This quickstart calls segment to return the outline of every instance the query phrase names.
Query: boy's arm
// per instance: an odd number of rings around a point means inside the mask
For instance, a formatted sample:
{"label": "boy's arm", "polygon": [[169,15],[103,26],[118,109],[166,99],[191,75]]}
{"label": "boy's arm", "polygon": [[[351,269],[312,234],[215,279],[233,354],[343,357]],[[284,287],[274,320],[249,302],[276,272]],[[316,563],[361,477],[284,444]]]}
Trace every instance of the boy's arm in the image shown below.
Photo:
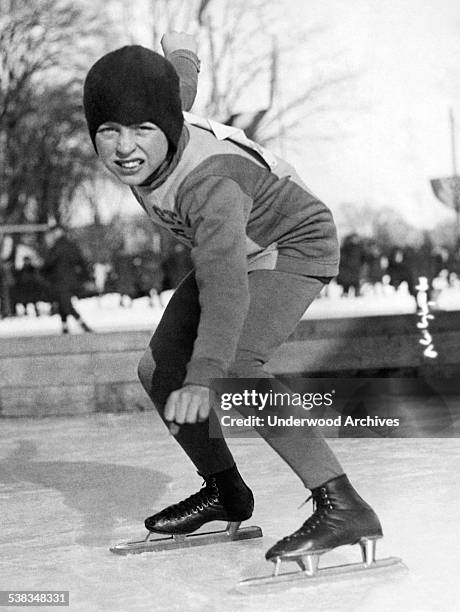
{"label": "boy's arm", "polygon": [[192,255],[198,288],[201,313],[197,336],[192,356],[188,364],[185,384],[209,386],[213,378],[225,377],[231,363],[234,359],[237,345],[249,307],[249,296],[246,247],[246,215],[253,202],[233,180],[223,177],[211,176],[183,186],[181,209],[188,219],[194,236]]}
{"label": "boy's arm", "polygon": [[161,45],[166,59],[172,63],[179,77],[180,85],[180,94],[182,102],[182,109],[189,112],[194,102],[197,91],[198,74],[200,70],[200,61],[196,54],[196,43],[194,37],[181,32],[169,32],[164,34],[161,40]]}

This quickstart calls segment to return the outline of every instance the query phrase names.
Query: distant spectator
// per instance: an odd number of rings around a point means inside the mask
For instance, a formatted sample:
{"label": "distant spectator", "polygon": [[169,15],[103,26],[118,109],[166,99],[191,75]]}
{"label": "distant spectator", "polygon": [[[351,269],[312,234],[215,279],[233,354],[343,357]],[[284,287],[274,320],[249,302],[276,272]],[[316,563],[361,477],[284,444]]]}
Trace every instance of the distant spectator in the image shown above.
{"label": "distant spectator", "polygon": [[166,256],[163,260],[162,264],[163,274],[163,283],[162,290],[168,290],[175,289],[186,275],[193,267],[189,249],[179,243],[174,246],[174,247]]}
{"label": "distant spectator", "polygon": [[450,256],[449,264],[449,268],[451,283],[456,279],[460,279],[460,246],[457,246],[453,251]]}
{"label": "distant spectator", "polygon": [[431,256],[431,275],[432,279],[438,277],[443,270],[448,270],[449,266],[449,253],[447,249],[440,246],[438,246],[433,249]]}
{"label": "distant spectator", "polygon": [[161,264],[161,258],[160,254],[150,250],[145,250],[136,257],[133,261],[135,268],[135,277],[136,297],[149,296],[151,307],[155,306],[155,302],[159,302],[159,294],[161,293],[163,285],[163,270]]}
{"label": "distant spectator", "polygon": [[340,255],[340,262],[339,273],[337,279],[338,284],[343,287],[344,296],[348,296],[351,288],[353,288],[355,296],[360,296],[360,291],[362,271],[365,260],[364,248],[360,238],[356,233],[352,233],[344,238],[341,246]]}
{"label": "distant spectator", "polygon": [[363,259],[364,263],[363,268],[363,276],[364,280],[374,286],[382,283],[383,276],[385,272],[385,268],[383,263],[384,258],[380,248],[375,240],[369,238],[364,245]]}
{"label": "distant spectator", "polygon": [[431,292],[431,285],[434,277],[433,254],[435,248],[431,239],[428,233],[425,233],[423,241],[416,253],[416,274],[417,278],[422,277],[426,277],[428,280]]}
{"label": "distant spectator", "polygon": [[90,278],[88,266],[77,244],[67,237],[62,226],[57,225],[48,232],[45,238],[49,250],[43,264],[42,271],[47,281],[51,298],[57,305],[57,311],[61,318],[62,324],[62,333],[69,333],[67,318],[72,315],[86,333],[92,331],[72,304],[72,297],[78,293],[82,284]]}
{"label": "distant spectator", "polygon": [[96,291],[98,296],[101,296],[104,292],[107,281],[107,279],[111,269],[111,265],[98,262],[94,264],[94,283]]}
{"label": "distant spectator", "polygon": [[430,289],[428,293],[429,298],[436,306],[441,292],[449,287],[449,268],[450,264],[449,257],[449,253],[447,249],[441,246],[437,246],[433,250],[431,254],[430,279]]}
{"label": "distant spectator", "polygon": [[28,256],[24,256],[22,263],[22,268],[16,271],[15,276],[15,284],[13,294],[13,300],[15,305],[20,304],[23,306],[25,313],[27,313],[27,305],[32,304],[34,308],[36,316],[40,316],[37,303],[40,301],[49,301],[50,298],[47,285],[36,266],[33,265],[32,259]]}
{"label": "distant spectator", "polygon": [[11,292],[14,284],[13,267],[14,253],[14,243],[11,237],[12,236],[0,234],[0,318],[12,316],[13,312],[11,296]]}
{"label": "distant spectator", "polygon": [[120,306],[124,307],[132,305],[132,301],[137,297],[137,292],[134,265],[133,262],[134,256],[125,252],[120,252],[114,257],[113,264],[113,268],[110,272],[107,279],[107,286],[120,294]]}
{"label": "distant spectator", "polygon": [[9,261],[4,261],[0,260],[0,318],[8,317],[12,315],[13,313],[12,307],[11,292],[14,285],[14,278],[12,272],[12,263]]}
{"label": "distant spectator", "polygon": [[414,249],[411,247],[400,248],[402,247],[394,247],[389,256],[387,273],[390,277],[390,283],[397,291],[402,283],[406,282],[409,293],[415,298],[417,294],[416,286],[417,284],[417,274],[416,255]]}

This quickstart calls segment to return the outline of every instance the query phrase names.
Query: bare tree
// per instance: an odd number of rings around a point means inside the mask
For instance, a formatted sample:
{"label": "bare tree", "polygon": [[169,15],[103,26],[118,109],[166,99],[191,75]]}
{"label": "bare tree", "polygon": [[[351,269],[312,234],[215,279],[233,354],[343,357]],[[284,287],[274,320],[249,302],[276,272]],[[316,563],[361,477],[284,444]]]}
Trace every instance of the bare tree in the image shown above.
{"label": "bare tree", "polygon": [[61,203],[70,201],[76,184],[92,167],[87,163],[89,151],[81,109],[81,89],[83,73],[82,57],[87,57],[94,38],[96,24],[91,14],[81,5],[70,0],[42,0],[38,2],[23,0],[6,0],[0,6],[0,133],[0,216],[6,222],[22,222],[26,220],[45,220],[49,212],[59,218]]}
{"label": "bare tree", "polygon": [[[161,0],[149,0],[150,14],[135,14],[125,2],[124,27],[130,42],[134,42],[144,27],[151,30],[150,45],[158,50],[162,33],[171,29],[186,31],[196,35],[203,67],[200,77],[199,93],[195,107],[199,113],[245,129],[247,135],[261,143],[267,143],[286,135],[290,136],[308,123],[310,127],[333,110],[344,106],[344,92],[353,75],[340,67],[340,63],[325,50],[328,44],[328,28],[313,22],[294,25],[286,21],[282,4],[274,0]],[[301,69],[308,57],[309,70]],[[316,135],[324,132],[324,125],[316,130]],[[292,78],[296,70],[301,73]]]}
{"label": "bare tree", "polygon": [[102,163],[98,160],[93,172],[82,180],[77,187],[74,194],[73,206],[69,212],[72,214],[78,212],[74,209],[79,208],[80,218],[95,226],[102,226],[111,218],[118,214],[122,208],[124,200],[132,198],[128,187],[122,185],[114,176],[104,169]]}

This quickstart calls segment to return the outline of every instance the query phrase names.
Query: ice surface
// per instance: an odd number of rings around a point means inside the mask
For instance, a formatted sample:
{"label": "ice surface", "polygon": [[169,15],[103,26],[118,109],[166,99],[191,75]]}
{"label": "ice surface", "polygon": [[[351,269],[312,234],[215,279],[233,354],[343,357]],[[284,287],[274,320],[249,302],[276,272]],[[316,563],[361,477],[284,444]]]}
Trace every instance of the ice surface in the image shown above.
{"label": "ice surface", "polygon": [[[147,515],[196,491],[201,484],[190,463],[154,413],[115,415],[92,415],[84,418],[0,419],[0,590],[70,590],[70,611],[247,611],[380,612],[455,612],[460,610],[458,575],[459,571],[460,445],[458,439],[347,439],[330,441],[359,492],[375,507],[383,523],[385,537],[378,548],[379,556],[401,556],[410,569],[407,575],[386,572],[383,576],[355,577],[309,588],[303,583],[242,595],[234,588],[239,580],[271,572],[271,566],[264,561],[264,553],[276,540],[297,528],[311,511],[309,506],[297,509],[307,495],[293,474],[261,440],[254,438],[232,439],[230,443],[241,470],[256,495],[256,511],[251,523],[262,526],[265,537],[261,540],[118,558],[107,550],[115,543],[144,537],[143,520]],[[78,308],[96,331],[131,329],[153,329],[161,316],[162,307],[151,308],[146,299],[137,300],[132,308],[120,309],[116,295],[79,301]],[[343,299],[336,295],[316,301],[308,312],[309,318],[415,312],[415,303],[406,292],[378,294],[369,292],[361,298]],[[59,317],[28,317],[0,320],[0,336],[60,333]],[[360,560],[358,547],[345,547],[326,555],[323,564],[340,564]],[[460,309],[459,287],[443,291],[438,304],[443,309]]]}
{"label": "ice surface", "polygon": [[[303,583],[273,591],[261,589],[260,594],[241,595],[234,587],[240,579],[269,572],[272,567],[264,561],[264,552],[279,538],[297,528],[311,510],[309,505],[298,509],[307,494],[291,472],[260,438],[232,439],[230,443],[241,470],[256,495],[256,511],[251,523],[262,526],[264,539],[160,553],[118,558],[107,549],[115,543],[144,536],[143,519],[152,512],[197,490],[201,484],[190,463],[154,413],[114,415],[93,415],[86,417],[33,419],[5,419],[0,422],[0,590],[70,590],[70,611],[249,611],[376,612],[452,612],[460,610],[459,569],[460,446],[458,439],[338,439],[330,441],[359,492],[375,507],[383,523],[385,537],[378,549],[380,556],[401,556],[410,569],[407,575],[389,573],[376,577],[358,577],[306,589]],[[359,560],[358,547],[346,547],[329,554],[324,561],[331,565]]]}

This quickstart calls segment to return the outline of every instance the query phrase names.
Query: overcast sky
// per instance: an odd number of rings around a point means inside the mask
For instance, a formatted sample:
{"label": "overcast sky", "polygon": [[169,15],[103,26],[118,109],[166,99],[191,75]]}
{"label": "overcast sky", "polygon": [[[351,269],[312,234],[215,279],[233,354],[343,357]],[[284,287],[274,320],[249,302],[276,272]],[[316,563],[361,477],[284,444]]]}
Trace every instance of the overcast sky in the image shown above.
{"label": "overcast sky", "polygon": [[331,45],[340,49],[344,63],[360,74],[355,92],[357,105],[362,104],[367,109],[348,118],[347,134],[333,141],[306,147],[306,154],[291,152],[296,164],[310,186],[335,208],[342,201],[394,205],[416,224],[428,226],[440,218],[454,218],[432,194],[428,179],[451,174],[452,168],[448,114],[449,107],[453,106],[460,127],[460,2],[456,0],[321,0],[321,2],[286,2],[292,17],[308,21],[315,17],[329,23],[328,37]]}

